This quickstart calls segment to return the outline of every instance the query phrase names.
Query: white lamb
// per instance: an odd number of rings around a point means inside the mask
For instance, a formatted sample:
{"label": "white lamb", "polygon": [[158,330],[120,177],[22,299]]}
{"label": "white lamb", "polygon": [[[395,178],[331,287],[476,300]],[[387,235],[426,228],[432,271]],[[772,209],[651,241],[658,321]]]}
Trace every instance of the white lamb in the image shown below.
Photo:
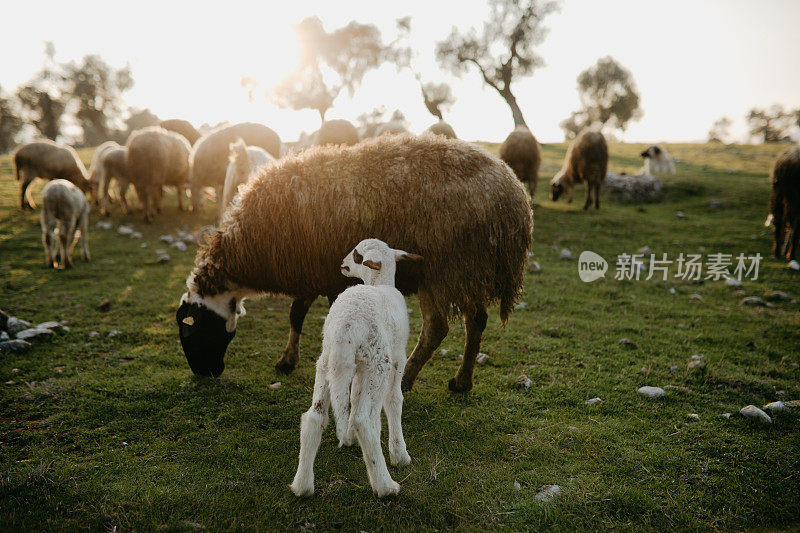
{"label": "white lamb", "polygon": [[339,446],[352,445],[357,438],[362,451],[372,489],[380,497],[398,493],[400,486],[389,475],[380,444],[381,408],[385,411],[388,422],[390,459],[393,465],[402,466],[410,463],[401,427],[402,401],[401,383],[406,363],[406,348],[409,332],[407,309],[403,295],[394,287],[396,261],[407,260],[420,261],[421,256],[390,248],[378,239],[365,239],[344,260],[341,269],[344,276],[361,278],[365,284],[346,289],[334,302],[324,324],[322,353],[317,362],[312,406],[301,418],[301,440],[298,469],[290,489],[298,496],[312,495],[314,491],[313,466],[323,430],[327,426],[329,404],[333,409]]}
{"label": "white lamb", "polygon": [[83,261],[90,261],[90,256],[88,246],[88,228],[89,204],[83,192],[71,182],[63,179],[57,179],[46,184],[42,192],[42,205],[40,221],[42,230],[42,241],[45,249],[46,263],[47,267],[55,267],[56,260],[65,268],[72,267],[71,251],[76,239],[76,231],[80,230]]}
{"label": "white lamb", "polygon": [[644,161],[642,169],[643,174],[655,175],[656,173],[667,174],[676,174],[674,160],[664,147],[657,145],[650,145],[647,149],[640,154]]}
{"label": "white lamb", "polygon": [[220,221],[238,191],[240,186],[246,183],[258,168],[274,162],[275,158],[264,149],[257,146],[246,146],[241,138],[229,145],[230,155],[224,183],[222,200],[219,204],[219,215]]}

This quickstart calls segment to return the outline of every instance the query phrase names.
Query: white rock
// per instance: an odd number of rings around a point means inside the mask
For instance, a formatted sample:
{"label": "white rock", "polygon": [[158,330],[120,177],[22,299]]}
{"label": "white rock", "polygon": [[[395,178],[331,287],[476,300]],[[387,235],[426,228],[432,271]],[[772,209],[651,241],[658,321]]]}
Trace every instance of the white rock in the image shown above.
{"label": "white rock", "polygon": [[528,268],[529,272],[536,273],[542,272],[541,271],[541,267],[539,263],[539,262],[534,260],[534,261],[529,262]]}
{"label": "white rock", "polygon": [[546,485],[535,495],[535,499],[546,503],[551,501],[562,493],[560,486],[556,485]]}
{"label": "white rock", "polygon": [[682,218],[680,219],[686,218],[686,214],[685,213],[681,211],[677,211],[676,214],[677,218]]}
{"label": "white rock", "polygon": [[149,243],[147,242],[143,242],[140,244],[140,248],[145,248],[149,246]]}
{"label": "white rock", "polygon": [[565,248],[561,250],[559,254],[559,258],[562,259],[567,260],[572,259],[572,255],[570,250]]}
{"label": "white rock", "polygon": [[118,233],[122,235],[130,235],[134,232],[132,227],[125,225],[120,225],[117,230]]}
{"label": "white rock", "polygon": [[767,304],[761,297],[753,296],[743,298],[740,303],[741,305],[756,306],[767,306]]}
{"label": "white rock", "polygon": [[276,389],[281,388],[282,384],[281,382],[276,382],[271,384],[268,386],[272,389]]}
{"label": "white rock", "polygon": [[10,334],[14,334],[20,331],[27,329],[31,327],[30,323],[24,320],[14,317],[9,317],[6,325],[6,329]]}
{"label": "white rock", "polygon": [[800,271],[800,262],[799,264],[797,260],[793,260],[788,264],[788,268],[792,270],[799,271]]}
{"label": "white rock", "polygon": [[112,338],[116,336],[121,334],[122,332],[118,330],[114,329],[113,329],[108,333],[107,337]]}
{"label": "white rock", "polygon": [[169,235],[161,235],[160,238],[161,241],[167,244],[171,244],[176,241],[175,240],[173,236]]}
{"label": "white rock", "polygon": [[652,253],[650,247],[645,245],[639,249],[637,253],[642,255],[646,257],[649,257]]}
{"label": "white rock", "polygon": [[595,397],[585,401],[584,403],[588,405],[594,405],[603,403],[603,400],[599,397]]}
{"label": "white rock", "polygon": [[179,240],[172,243],[171,246],[172,247],[180,251],[186,251],[188,248],[186,244],[182,241]]}
{"label": "white rock", "polygon": [[523,374],[516,378],[514,385],[516,388],[523,389],[528,389],[532,386],[532,382],[530,378]]}
{"label": "white rock", "polygon": [[27,340],[39,336],[52,336],[54,333],[50,329],[34,327],[21,331],[16,334],[16,338],[22,340]]}
{"label": "white rock", "polygon": [[674,288],[670,288],[669,290],[670,294],[676,294],[676,289]]}
{"label": "white rock", "polygon": [[14,339],[0,342],[0,352],[16,352],[23,351],[30,348],[31,344],[24,340]]}
{"label": "white rock", "polygon": [[54,321],[47,321],[37,325],[36,328],[41,328],[50,330],[56,333],[65,333],[69,331],[69,328],[60,322]]}
{"label": "white rock", "polygon": [[444,348],[440,350],[440,352],[442,355],[446,355],[451,350],[447,349],[444,349]]}
{"label": "white rock", "polygon": [[780,401],[775,401],[768,404],[764,406],[764,410],[770,412],[773,416],[777,413],[782,412],[787,412],[788,408],[784,402]]}
{"label": "white rock", "polygon": [[703,299],[702,296],[696,293],[694,293],[690,295],[689,298],[693,300],[701,300]]}
{"label": "white rock", "polygon": [[770,416],[762,410],[753,405],[748,405],[740,410],[740,414],[745,417],[758,423],[765,425],[771,424],[772,420]]}
{"label": "white rock", "polygon": [[688,413],[686,416],[687,419],[692,420],[700,420],[700,418],[699,414],[695,413]]}
{"label": "white rock", "polygon": [[413,313],[413,310],[411,308],[407,308],[407,314],[409,314],[409,315]]}
{"label": "white rock", "polygon": [[9,334],[5,331],[0,331],[0,341],[10,340],[10,338]]}
{"label": "white rock", "polygon": [[726,419],[730,419],[731,415],[731,413],[729,413],[725,412],[727,413],[722,413],[720,416]]}
{"label": "white rock", "polygon": [[527,254],[527,258],[530,259],[534,257],[534,252],[530,251],[528,251]]}
{"label": "white rock", "polygon": [[666,395],[666,391],[659,387],[647,386],[643,386],[638,389],[638,393],[644,396],[652,398],[658,398],[662,397]]}
{"label": "white rock", "polygon": [[725,285],[729,287],[738,287],[742,286],[742,282],[738,279],[734,277],[728,277],[725,281]]}
{"label": "white rock", "polygon": [[476,363],[482,365],[486,364],[489,360],[489,356],[487,354],[483,353],[479,353],[476,358]]}
{"label": "white rock", "polygon": [[113,227],[112,226],[111,222],[105,221],[99,221],[96,223],[96,227],[102,229],[110,229]]}
{"label": "white rock", "polygon": [[136,239],[140,239],[142,238],[142,234],[139,232],[132,232],[130,235],[131,238]]}
{"label": "white rock", "polygon": [[527,307],[528,307],[528,303],[523,301],[516,304],[514,307],[515,310],[519,310],[524,309]]}
{"label": "white rock", "polygon": [[521,486],[519,482],[515,480],[513,484],[513,485],[516,490],[520,490],[521,488]]}
{"label": "white rock", "polygon": [[167,254],[162,254],[158,256],[157,261],[159,263],[165,263],[171,260],[170,256]]}
{"label": "white rock", "polygon": [[91,338],[97,337],[99,334],[99,332],[95,331],[90,331],[88,335]]}

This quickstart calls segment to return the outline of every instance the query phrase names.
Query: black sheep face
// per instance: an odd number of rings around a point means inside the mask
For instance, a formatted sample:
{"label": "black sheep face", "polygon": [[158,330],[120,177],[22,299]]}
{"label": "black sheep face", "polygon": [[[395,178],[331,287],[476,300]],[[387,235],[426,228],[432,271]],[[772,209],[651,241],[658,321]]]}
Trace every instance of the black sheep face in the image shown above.
{"label": "black sheep face", "polygon": [[179,336],[183,350],[193,374],[206,377],[219,377],[225,369],[224,358],[228,345],[235,335],[235,329],[228,331],[225,318],[200,303],[192,303],[183,301],[176,314],[176,319],[179,330]]}
{"label": "black sheep face", "polygon": [[551,188],[551,201],[557,201],[564,192],[564,186],[560,183],[552,183]]}

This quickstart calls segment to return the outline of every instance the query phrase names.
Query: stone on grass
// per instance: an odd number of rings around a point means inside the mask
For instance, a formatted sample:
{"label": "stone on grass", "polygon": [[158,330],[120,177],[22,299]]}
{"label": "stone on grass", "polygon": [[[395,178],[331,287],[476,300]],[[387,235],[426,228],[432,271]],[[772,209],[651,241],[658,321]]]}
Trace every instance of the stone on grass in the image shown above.
{"label": "stone on grass", "polygon": [[780,401],[771,402],[764,406],[763,410],[769,412],[774,417],[776,413],[783,412],[788,412],[788,407],[784,402]]}
{"label": "stone on grass", "polygon": [[704,370],[706,365],[704,361],[700,360],[690,360],[687,366],[687,370],[694,372],[699,372]]}
{"label": "stone on grass", "polygon": [[786,293],[781,291],[775,291],[766,296],[766,300],[774,302],[787,300],[790,296]]}
{"label": "stone on grass", "polygon": [[95,331],[90,331],[88,334],[89,337],[92,338],[97,337],[99,334],[99,332]]}
{"label": "stone on grass", "polygon": [[565,248],[560,251],[559,256],[560,259],[568,260],[572,259],[572,255],[570,250]]}
{"label": "stone on grass", "polygon": [[269,385],[269,388],[273,389],[277,389],[281,387],[282,385],[282,383],[280,382],[276,382]]}
{"label": "stone on grass", "polygon": [[170,257],[169,255],[165,253],[158,256],[157,261],[159,263],[165,263],[169,262],[171,258]]}
{"label": "stone on grass", "polygon": [[176,241],[175,240],[173,236],[169,235],[162,235],[159,237],[161,241],[167,244],[171,244]]}
{"label": "stone on grass", "polygon": [[675,288],[669,288],[670,295],[671,294],[676,294],[676,292],[677,292]]}
{"label": "stone on grass", "polygon": [[140,248],[145,248],[149,246],[149,243],[147,242],[143,242],[140,244]]}
{"label": "stone on grass", "polygon": [[649,174],[630,175],[626,174],[617,174],[612,172],[608,172],[602,186],[603,191],[607,191],[621,200],[628,202],[652,202],[660,200],[663,196],[663,185],[657,178]]}
{"label": "stone on grass", "polygon": [[6,331],[0,331],[0,341],[10,340],[11,337],[9,335]]}
{"label": "stone on grass", "polygon": [[178,240],[171,244],[171,247],[175,248],[180,251],[186,251],[188,248],[186,244],[182,241]]}
{"label": "stone on grass", "polygon": [[726,419],[730,419],[731,415],[731,413],[729,413],[725,412],[727,413],[722,413],[720,416]]}
{"label": "stone on grass", "polygon": [[541,272],[541,267],[537,260],[536,262],[535,260],[528,263],[528,271],[532,273],[537,273]]}
{"label": "stone on grass", "polygon": [[686,218],[686,214],[682,211],[677,211],[676,213],[676,217],[681,219]]}
{"label": "stone on grass", "polygon": [[446,355],[451,350],[444,348],[440,350],[440,352],[442,355]]}
{"label": "stone on grass", "polygon": [[523,301],[524,302],[518,302],[514,307],[515,310],[519,310],[524,309],[527,307],[528,307],[528,303]]}
{"label": "stone on grass", "polygon": [[37,325],[36,328],[41,328],[48,329],[56,333],[62,334],[68,332],[69,328],[60,322],[54,321],[47,321],[49,322],[44,322]]}
{"label": "stone on grass", "polygon": [[514,385],[517,389],[528,389],[531,387],[532,383],[531,379],[523,374],[516,378]]}
{"label": "stone on grass", "polygon": [[701,300],[703,299],[701,295],[696,293],[694,293],[689,296],[689,299],[696,300]]}
{"label": "stone on grass", "polygon": [[479,353],[476,358],[476,363],[482,365],[488,363],[489,359],[489,355],[484,353]]}
{"label": "stone on grass", "polygon": [[106,298],[106,299],[102,300],[100,304],[98,304],[97,309],[98,310],[102,312],[107,312],[111,307],[111,302],[110,300]]}
{"label": "stone on grass", "polygon": [[638,393],[644,396],[652,398],[658,398],[662,397],[666,395],[666,391],[659,387],[647,386],[643,386],[638,389]]}
{"label": "stone on grass", "polygon": [[637,349],[638,345],[633,341],[627,338],[622,338],[619,342],[619,344],[633,349]]}
{"label": "stone on grass", "polygon": [[652,253],[651,249],[649,246],[645,245],[640,248],[637,253],[646,257],[649,257]]}
{"label": "stone on grass", "polygon": [[770,416],[765,412],[757,407],[753,405],[748,405],[740,410],[740,414],[746,418],[760,424],[767,425],[771,424],[772,420]]}
{"label": "stone on grass", "polygon": [[603,400],[599,397],[595,397],[585,401],[584,403],[588,405],[594,405],[603,403]]}
{"label": "stone on grass", "polygon": [[740,304],[742,305],[762,307],[766,307],[771,306],[760,297],[756,296],[749,296],[741,300]]}
{"label": "stone on grass", "polygon": [[786,266],[790,269],[796,271],[800,271],[800,264],[797,260],[793,260]]}
{"label": "stone on grass", "polygon": [[700,420],[700,418],[699,414],[695,413],[688,413],[686,416],[687,420],[694,420],[692,421]]}
{"label": "stone on grass", "polygon": [[562,491],[560,486],[556,485],[544,485],[539,492],[535,495],[535,499],[545,503],[548,503],[561,494]]}
{"label": "stone on grass", "polygon": [[111,222],[105,221],[99,221],[96,223],[96,227],[102,229],[110,229],[113,227],[112,226]]}
{"label": "stone on grass", "polygon": [[35,337],[42,336],[51,336],[55,333],[49,329],[43,328],[33,327],[35,328],[30,328],[17,333],[15,338],[22,340],[26,340],[31,339]]}
{"label": "stone on grass", "polygon": [[142,233],[138,232],[132,232],[130,235],[131,238],[136,239],[140,239],[143,237]]}
{"label": "stone on grass", "polygon": [[24,320],[14,317],[9,317],[5,328],[8,333],[12,335],[20,331],[27,329],[31,327],[30,323]]}
{"label": "stone on grass", "polygon": [[30,343],[24,340],[14,339],[0,342],[0,352],[20,352],[28,349],[31,345]]}
{"label": "stone on grass", "polygon": [[733,277],[728,277],[725,281],[725,285],[729,287],[738,287],[742,286],[742,282],[737,278]]}
{"label": "stone on grass", "polygon": [[521,490],[521,484],[517,481],[515,480],[513,484],[514,488],[517,490]]}
{"label": "stone on grass", "polygon": [[112,338],[121,334],[122,332],[118,330],[114,329],[112,329],[107,335],[107,337]]}
{"label": "stone on grass", "polygon": [[122,235],[131,235],[134,231],[132,227],[125,225],[120,225],[117,230],[118,233]]}

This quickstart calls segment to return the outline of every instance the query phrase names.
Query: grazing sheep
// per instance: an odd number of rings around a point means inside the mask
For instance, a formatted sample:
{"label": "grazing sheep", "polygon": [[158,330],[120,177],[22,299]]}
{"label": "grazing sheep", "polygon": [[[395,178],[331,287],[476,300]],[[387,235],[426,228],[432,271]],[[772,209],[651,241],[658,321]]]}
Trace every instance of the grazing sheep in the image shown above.
{"label": "grazing sheep", "polygon": [[538,182],[538,174],[541,161],[541,156],[539,144],[534,136],[526,126],[517,126],[506,138],[500,148],[499,153],[500,158],[510,166],[520,181],[527,183],[532,199],[535,194]]}
{"label": "grazing sheep", "polygon": [[194,145],[201,135],[190,122],[180,119],[169,119],[160,122],[159,126],[169,131],[172,131],[180,134],[186,138],[190,145]]}
{"label": "grazing sheep", "polygon": [[171,185],[177,188],[178,209],[183,210],[183,190],[189,179],[191,147],[186,139],[180,134],[155,126],[136,130],[129,138],[127,143],[126,164],[130,180],[144,209],[145,222],[150,223],[153,219],[151,203],[159,213],[164,185]]}
{"label": "grazing sheep", "polygon": [[315,147],[264,169],[243,187],[227,213],[220,229],[208,235],[206,244],[200,248],[177,314],[180,338],[189,365],[196,374],[218,376],[224,369],[224,353],[234,333],[243,298],[267,292],[292,295],[290,339],[276,370],[287,372],[294,368],[299,358],[299,340],[305,315],[318,294],[333,299],[349,285],[339,270],[342,257],[369,234],[395,247],[420,253],[426,259],[419,268],[398,267],[397,288],[405,294],[418,292],[423,319],[422,335],[407,364],[402,386],[408,391],[421,368],[448,333],[448,319],[461,315],[465,320],[466,342],[461,367],[449,384],[452,391],[466,391],[472,387],[472,374],[490,303],[500,301],[500,319],[505,325],[521,289],[532,229],[532,209],[524,188],[505,164],[482,148],[466,142],[433,136],[389,136],[368,140],[353,146]]}
{"label": "grazing sheep", "polygon": [[653,175],[657,173],[671,174],[675,174],[675,169],[674,160],[664,148],[658,145],[651,145],[639,155],[644,159],[644,164],[642,168],[642,173]]}
{"label": "grazing sheep", "polygon": [[439,121],[429,127],[425,132],[443,136],[447,138],[453,139],[457,139],[457,135],[451,125],[444,121],[440,119]]}
{"label": "grazing sheep", "polygon": [[797,259],[798,253],[798,244],[800,240],[800,146],[795,146],[787,149],[779,155],[774,164],[770,180],[772,188],[772,192],[770,200],[770,211],[771,221],[774,225],[774,254],[775,258],[785,257],[789,261]]}
{"label": "grazing sheep", "polygon": [[82,257],[84,261],[90,261],[90,255],[88,245],[88,228],[89,204],[83,192],[70,181],[63,179],[56,179],[46,184],[42,192],[42,206],[40,218],[42,233],[42,240],[45,251],[46,266],[54,268],[57,261],[63,268],[69,268],[73,266],[71,255],[72,248],[75,242],[76,233],[79,229],[82,249]]}
{"label": "grazing sheep", "polygon": [[[221,213],[223,214],[237,193],[240,185],[245,184],[253,173],[260,167],[269,164],[275,160],[267,151],[259,147],[249,147],[240,139],[235,142],[230,144],[230,161],[226,173],[222,200],[220,204],[221,208]],[[222,216],[218,219],[221,220]]]}
{"label": "grazing sheep", "polygon": [[338,144],[351,145],[357,144],[360,140],[358,132],[354,125],[347,120],[339,119],[325,121],[317,132],[315,143],[319,145],[336,145]]}
{"label": "grazing sheep", "polygon": [[84,165],[73,148],[61,145],[49,140],[43,140],[27,143],[16,149],[13,156],[16,172],[16,178],[20,183],[20,206],[21,210],[33,209],[34,205],[28,188],[32,181],[38,177],[46,180],[59,179],[65,179],[71,182],[85,192],[93,191],[92,186],[87,177],[87,172]]}
{"label": "grazing sheep", "polygon": [[582,131],[570,145],[566,154],[564,165],[552,180],[551,189],[551,199],[556,202],[562,194],[567,194],[568,202],[572,202],[574,185],[579,182],[584,182],[586,186],[586,199],[583,207],[584,211],[591,205],[593,193],[596,210],[600,208],[600,189],[606,176],[608,163],[608,150],[606,141],[601,133],[593,131]]}
{"label": "grazing sheep", "polygon": [[[191,162],[192,169],[190,183],[193,211],[199,211],[202,200],[202,192],[205,187],[213,187],[216,191],[218,203],[222,196],[226,172],[229,160],[229,144],[240,138],[249,146],[259,146],[276,158],[281,157],[281,141],[277,134],[269,128],[260,124],[247,122],[233,125],[222,126],[211,131],[201,137],[195,144]],[[218,204],[218,213],[222,212]]]}
{"label": "grazing sheep", "polygon": [[386,134],[391,135],[404,135],[410,133],[404,122],[400,120],[393,120],[378,126],[375,132],[376,137]]}
{"label": "grazing sheep", "polygon": [[299,464],[291,489],[298,496],[308,496],[314,493],[313,465],[328,418],[329,405],[333,409],[339,446],[351,446],[357,437],[363,455],[372,489],[380,497],[399,493],[400,485],[392,479],[387,469],[380,442],[381,424],[380,411],[385,410],[388,422],[390,459],[393,465],[404,466],[410,463],[401,427],[403,397],[401,387],[406,360],[405,352],[409,334],[409,321],[404,297],[395,287],[396,261],[409,260],[420,261],[420,256],[393,249],[378,239],[367,239],[360,242],[346,258],[340,268],[344,276],[361,279],[365,284],[347,288],[332,304],[323,329],[322,353],[317,362],[313,397],[310,409],[302,416]]}
{"label": "grazing sheep", "polygon": [[129,210],[126,197],[130,182],[126,162],[126,148],[113,141],[107,141],[99,146],[95,152],[90,169],[89,179],[96,190],[102,215],[109,215],[108,209],[110,201],[110,186],[112,178],[116,180],[119,199],[123,212],[127,214]]}

